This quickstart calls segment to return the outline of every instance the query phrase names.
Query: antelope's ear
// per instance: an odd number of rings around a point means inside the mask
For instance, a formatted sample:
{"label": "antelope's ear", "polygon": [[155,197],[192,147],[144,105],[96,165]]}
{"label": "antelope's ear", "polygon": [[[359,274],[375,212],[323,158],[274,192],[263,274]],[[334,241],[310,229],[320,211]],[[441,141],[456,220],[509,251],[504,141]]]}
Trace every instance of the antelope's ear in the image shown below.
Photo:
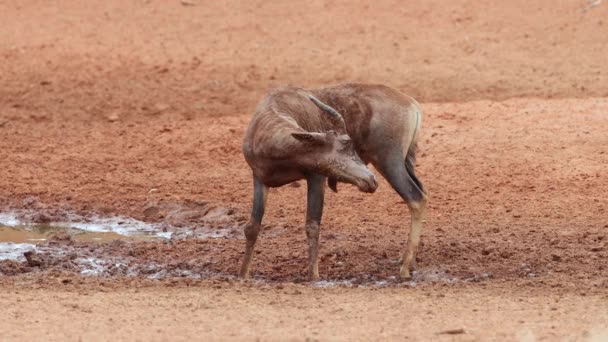
{"label": "antelope's ear", "polygon": [[322,145],[326,143],[327,138],[325,133],[307,132],[299,132],[297,133],[292,133],[292,136],[296,139],[306,144],[313,145]]}

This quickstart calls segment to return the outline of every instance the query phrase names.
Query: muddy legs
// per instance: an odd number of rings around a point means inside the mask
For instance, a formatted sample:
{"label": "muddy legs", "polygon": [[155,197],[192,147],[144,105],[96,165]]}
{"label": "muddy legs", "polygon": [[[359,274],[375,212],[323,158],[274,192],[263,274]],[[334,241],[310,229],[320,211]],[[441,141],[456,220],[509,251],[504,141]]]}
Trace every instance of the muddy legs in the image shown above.
{"label": "muddy legs", "polygon": [[418,202],[408,202],[408,206],[411,214],[411,222],[410,231],[406,247],[405,247],[402,258],[402,262],[400,270],[400,278],[407,279],[411,278],[410,272],[415,264],[416,253],[419,245],[426,204],[426,197],[424,199]]}
{"label": "muddy legs", "polygon": [[417,249],[419,244],[426,207],[427,197],[422,187],[421,183],[416,176],[412,165],[406,166],[408,162],[398,153],[394,153],[395,157],[377,164],[376,167],[384,176],[391,185],[407,203],[411,216],[411,222],[409,236],[407,243],[402,256],[402,262],[400,270],[400,277],[404,279],[411,278],[411,270],[415,263]]}
{"label": "muddy legs", "polygon": [[254,192],[253,207],[251,217],[245,228],[246,244],[246,248],[242,266],[239,274],[241,278],[248,279],[250,274],[250,268],[254,249],[264,213],[268,189],[260,180],[254,177]]}
{"label": "muddy legs", "polygon": [[314,281],[319,279],[318,263],[319,245],[319,239],[320,223],[322,215],[324,198],[324,187],[325,177],[318,175],[312,175],[307,178],[308,187],[307,196],[306,231],[309,250],[308,274],[309,280]]}
{"label": "muddy legs", "polygon": [[[309,279],[314,281],[319,279],[318,265],[319,243],[319,230],[323,207],[324,195],[324,187],[325,177],[317,175],[312,175],[307,178],[308,187],[307,202],[306,227],[305,225],[309,248],[309,254],[308,273]],[[245,254],[239,276],[245,279],[249,278],[252,259],[255,245],[260,229],[266,203],[268,188],[260,181],[254,177],[254,193],[253,208],[250,220],[245,227],[246,245]]]}

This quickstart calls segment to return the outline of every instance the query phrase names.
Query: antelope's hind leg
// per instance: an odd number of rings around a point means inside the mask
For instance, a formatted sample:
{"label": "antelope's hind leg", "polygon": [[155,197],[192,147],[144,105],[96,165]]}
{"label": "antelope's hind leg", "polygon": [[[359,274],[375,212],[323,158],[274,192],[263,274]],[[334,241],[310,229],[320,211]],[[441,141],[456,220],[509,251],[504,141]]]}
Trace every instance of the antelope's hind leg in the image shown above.
{"label": "antelope's hind leg", "polygon": [[319,248],[319,241],[320,225],[322,216],[324,201],[324,189],[325,177],[320,175],[311,175],[307,177],[307,201],[306,224],[305,226],[309,249],[308,272],[309,281],[314,281],[319,280],[318,262]]}
{"label": "antelope's hind leg", "polygon": [[253,206],[250,219],[246,225],[244,231],[246,238],[246,248],[242,265],[239,276],[244,279],[248,279],[250,275],[250,270],[255,244],[256,243],[265,209],[268,190],[267,186],[262,183],[258,178],[254,176],[254,185]]}
{"label": "antelope's hind leg", "polygon": [[400,277],[404,279],[411,279],[411,270],[414,265],[417,251],[420,241],[424,217],[426,209],[427,197],[422,184],[417,177],[414,170],[415,163],[414,158],[410,157],[406,159],[402,157],[402,153],[389,154],[389,159],[375,166],[383,175],[400,196],[405,200],[409,209],[411,216],[411,222],[408,240],[401,259]]}

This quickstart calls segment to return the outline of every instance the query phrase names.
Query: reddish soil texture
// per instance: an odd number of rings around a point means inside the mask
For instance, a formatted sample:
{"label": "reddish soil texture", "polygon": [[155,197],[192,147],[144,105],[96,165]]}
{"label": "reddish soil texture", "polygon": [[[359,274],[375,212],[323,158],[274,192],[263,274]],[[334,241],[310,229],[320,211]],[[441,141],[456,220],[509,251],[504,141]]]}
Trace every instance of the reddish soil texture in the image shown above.
{"label": "reddish soil texture", "polygon": [[[608,46],[608,5],[601,4],[583,13],[586,2],[514,1],[487,4],[463,0],[414,2],[380,1],[373,3],[311,1],[306,3],[161,1],[50,2],[28,1],[0,3],[0,196],[3,210],[29,208],[51,215],[64,211],[86,214],[124,215],[152,222],[165,221],[164,207],[194,211],[180,225],[188,230],[205,216],[209,207],[221,208],[236,233],[250,212],[251,175],[239,149],[243,133],[257,100],[271,87],[283,84],[318,86],[352,81],[385,83],[421,100],[424,116],[418,163],[419,174],[432,196],[418,261],[422,284],[456,278],[456,284],[428,291],[441,294],[457,289],[481,297],[526,285],[545,293],[595,293],[600,297],[608,290],[608,181],[608,72],[605,65]],[[399,271],[395,262],[405,242],[409,217],[406,207],[383,179],[377,193],[367,196],[344,184],[338,194],[328,193],[322,229],[320,271],[322,278],[363,283],[389,280]],[[153,265],[167,277],[185,275],[227,277],[236,274],[244,246],[240,232],[224,238],[101,244],[54,239],[28,261],[0,263],[4,287],[35,283],[53,289],[57,274],[72,283],[77,271],[72,260],[90,257],[117,258],[134,267]],[[254,278],[287,283],[305,279],[306,241],[303,229],[305,183],[272,190],[254,265]],[[114,287],[126,287],[150,274],[140,270],[133,279],[109,278]],[[47,251],[54,247],[69,251],[62,259]],[[104,276],[127,276],[125,269],[118,268]],[[478,281],[483,285],[458,285]]]}
{"label": "reddish soil texture", "polygon": [[[608,110],[606,99],[564,100],[540,100],[518,99],[501,102],[481,101],[462,104],[424,104],[425,116],[418,161],[420,175],[432,195],[419,258],[420,270],[431,269],[462,278],[487,277],[503,279],[544,277],[564,286],[573,283],[606,286],[607,227],[605,206],[608,190],[604,175],[608,162],[605,114]],[[115,212],[142,218],[150,203],[209,201],[233,208],[237,222],[243,223],[250,208],[251,186],[250,171],[243,160],[239,146],[248,115],[208,118],[179,122],[160,118],[121,127],[123,122],[86,124],[53,120],[30,128],[12,122],[2,129],[7,132],[4,169],[3,190],[11,206],[31,204],[31,199],[19,200],[22,195],[37,195],[48,205],[109,213]],[[344,184],[338,194],[328,194],[322,234],[321,275],[331,279],[385,279],[398,271],[394,263],[404,243],[409,219],[406,207],[384,180],[377,193],[367,196]],[[297,280],[303,276],[306,257],[306,241],[302,227],[304,214],[305,186],[279,188],[271,192],[263,235],[260,239],[255,271],[256,277],[269,280]],[[237,238],[139,243],[137,256],[166,265],[184,264],[225,275],[235,274],[243,248],[243,241]]]}

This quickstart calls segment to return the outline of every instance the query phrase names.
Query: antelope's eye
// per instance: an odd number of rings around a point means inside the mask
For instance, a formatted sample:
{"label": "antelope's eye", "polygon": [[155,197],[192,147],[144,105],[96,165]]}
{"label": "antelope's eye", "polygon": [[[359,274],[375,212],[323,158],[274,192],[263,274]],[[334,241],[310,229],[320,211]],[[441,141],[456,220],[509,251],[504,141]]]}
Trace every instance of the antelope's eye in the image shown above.
{"label": "antelope's eye", "polygon": [[352,146],[352,139],[346,135],[344,135],[340,137],[339,140],[345,147],[349,147]]}

